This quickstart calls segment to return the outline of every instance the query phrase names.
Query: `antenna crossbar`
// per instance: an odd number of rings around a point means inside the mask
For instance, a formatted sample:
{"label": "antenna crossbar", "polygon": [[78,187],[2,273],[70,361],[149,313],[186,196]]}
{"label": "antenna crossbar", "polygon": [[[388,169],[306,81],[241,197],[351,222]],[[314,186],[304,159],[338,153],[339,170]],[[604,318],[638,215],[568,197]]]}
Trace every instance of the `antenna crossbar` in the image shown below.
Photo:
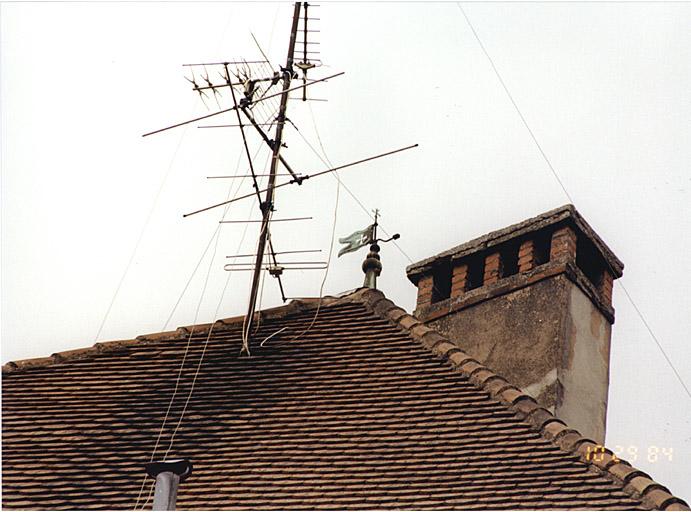
{"label": "antenna crossbar", "polygon": [[[316,173],[312,175],[306,174],[302,176],[302,181],[312,178],[359,164],[387,156],[413,148],[418,147],[418,144],[414,144],[406,147],[401,148],[377,155],[363,159]],[[211,209],[242,200],[255,195],[254,193],[245,195],[191,212],[183,215],[183,217],[186,217],[207,211]],[[273,188],[279,188],[288,185],[296,183],[295,179],[276,185]],[[269,189],[264,189],[259,192],[265,192]]]}

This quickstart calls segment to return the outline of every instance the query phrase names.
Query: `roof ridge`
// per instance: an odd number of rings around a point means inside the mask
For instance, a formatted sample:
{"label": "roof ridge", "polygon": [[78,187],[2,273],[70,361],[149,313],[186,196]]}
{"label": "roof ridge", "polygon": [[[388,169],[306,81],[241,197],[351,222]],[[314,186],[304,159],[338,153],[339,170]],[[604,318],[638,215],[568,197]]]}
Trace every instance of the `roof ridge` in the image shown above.
{"label": "roof ridge", "polygon": [[527,421],[534,430],[557,447],[578,457],[580,461],[612,480],[623,484],[623,490],[632,497],[641,500],[646,507],[663,510],[691,510],[684,500],[673,495],[667,488],[656,482],[646,473],[633,467],[629,462],[616,457],[612,451],[584,436],[537,403],[534,399],[488,368],[455,345],[447,338],[398,306],[378,290],[365,289],[360,293],[352,296],[353,300],[360,300],[367,309],[404,330],[413,338],[441,358],[448,361],[453,368],[466,375],[473,384],[507,407],[522,419]]}
{"label": "roof ridge", "polygon": [[[241,315],[216,320],[212,323],[196,324],[181,326],[174,330],[151,333],[140,335],[132,339],[97,342],[91,346],[56,352],[46,357],[32,358],[10,361],[2,365],[2,375],[31,369],[44,368],[68,361],[83,359],[107,352],[112,352],[149,344],[163,340],[183,339],[193,333],[200,335],[207,334],[211,328],[221,331],[230,329],[243,323],[245,316]],[[287,304],[263,310],[257,312],[263,320],[278,319],[296,313],[309,311],[318,307],[330,307],[334,305],[353,302],[361,302],[360,296],[366,292],[367,288],[359,288],[334,296],[330,295],[322,297],[293,299]]]}

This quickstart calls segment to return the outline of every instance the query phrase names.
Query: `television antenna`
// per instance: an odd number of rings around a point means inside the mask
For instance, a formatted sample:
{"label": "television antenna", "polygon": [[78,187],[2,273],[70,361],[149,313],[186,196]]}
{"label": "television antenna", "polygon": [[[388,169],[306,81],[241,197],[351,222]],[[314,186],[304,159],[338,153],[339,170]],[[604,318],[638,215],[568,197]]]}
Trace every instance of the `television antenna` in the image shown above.
{"label": "television antenna", "polygon": [[[275,251],[271,237],[271,226],[273,222],[305,220],[304,218],[273,219],[276,189],[293,184],[301,185],[306,180],[414,148],[416,144],[392,150],[311,174],[296,172],[281,154],[284,127],[287,120],[286,111],[291,92],[300,91],[302,101],[314,100],[307,95],[307,88],[343,75],[343,72],[311,80],[308,74],[323,65],[313,35],[320,32],[312,27],[318,19],[310,16],[316,5],[305,2],[295,2],[286,61],[278,70],[272,70],[270,62],[255,39],[262,59],[184,64],[191,76],[186,78],[204,103],[213,95],[219,110],[206,115],[173,124],[144,134],[145,137],[230,112],[236,113],[232,123],[198,126],[202,128],[239,128],[249,168],[247,176],[252,178],[253,192],[227,201],[197,209],[182,216],[186,217],[256,196],[261,214],[261,220],[247,221],[261,224],[256,253],[241,256],[254,258],[254,262],[225,264],[225,270],[239,270],[252,272],[252,280],[243,330],[243,345],[241,353],[250,354],[250,335],[254,320],[257,298],[262,272],[266,271],[277,279],[283,301],[287,301],[281,277],[286,270],[317,270],[326,268],[326,261],[279,261],[277,255],[291,253],[311,253],[317,250],[291,251]],[[261,175],[256,172],[248,146],[246,128],[257,133],[272,152],[268,175]],[[229,91],[233,107],[221,108],[222,91]],[[261,176],[268,177],[267,185],[260,189],[257,178]],[[269,105],[278,99],[279,103],[275,113]],[[278,176],[291,177],[288,181],[277,183]],[[231,176],[208,176],[209,179],[234,178]],[[293,86],[292,80],[301,79],[301,85]],[[209,69],[216,71],[212,82]],[[241,221],[221,221],[227,223]]]}

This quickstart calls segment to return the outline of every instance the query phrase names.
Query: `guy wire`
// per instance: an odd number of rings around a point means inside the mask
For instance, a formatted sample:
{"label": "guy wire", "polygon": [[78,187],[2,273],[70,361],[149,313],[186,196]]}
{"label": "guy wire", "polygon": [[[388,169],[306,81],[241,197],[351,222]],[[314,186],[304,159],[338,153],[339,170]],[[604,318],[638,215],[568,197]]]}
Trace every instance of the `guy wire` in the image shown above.
{"label": "guy wire", "polygon": [[[209,240],[206,248],[188,280],[162,329],[162,331],[165,331],[184,295],[192,280],[203,260],[203,257],[213,241],[216,230],[214,232]],[[245,180],[245,177],[238,182],[236,191],[234,192],[233,196],[237,196],[241,187]],[[258,147],[254,155],[255,160],[264,146],[264,142],[261,142]],[[238,164],[235,173],[239,168],[239,164],[243,154],[238,155]]]}
{"label": "guy wire", "polygon": [[[167,420],[178,390],[184,366],[191,343],[192,333],[190,333],[184,355],[181,363],[173,393],[166,412],[150,461],[152,462],[164,431]],[[218,223],[208,243],[177,301],[172,310],[162,329],[163,332],[172,318],[176,309],[200,266],[209,248],[214,240],[218,241],[221,224]],[[141,498],[141,494],[146,483],[146,478],[145,476],[135,506],[135,510],[138,505]],[[237,196],[241,186],[246,178],[242,178],[237,185],[233,196]],[[237,161],[235,172],[237,174],[243,154],[240,154]],[[255,154],[255,159],[263,147],[263,141],[259,146]],[[230,184],[227,197],[230,197],[232,192],[233,184]],[[227,207],[223,212],[221,219],[223,219],[227,211]],[[194,323],[196,324],[197,318],[196,313]],[[203,297],[203,294],[200,298],[200,303]],[[213,256],[210,261],[213,262]],[[214,255],[216,250],[215,246]],[[199,309],[198,305],[197,314]]]}
{"label": "guy wire", "polygon": [[97,342],[100,336],[114,304],[132,264],[157,205],[162,191],[172,170],[173,165],[184,138],[187,132],[187,127],[181,133],[167,169],[156,193],[151,207],[148,213],[139,235],[121,278],[120,279],[102,321],[94,338],[94,342]]}
{"label": "guy wire", "polygon": [[[468,25],[480,47],[490,64],[499,81],[525,127],[554,177],[560,186],[565,195],[571,204],[575,203],[538,141],[514,99],[490,56],[460,3],[455,3],[463,15]],[[617,284],[621,287],[640,319],[646,329],[689,398],[691,398],[691,392],[684,381],[664,349],[640,310],[621,280],[617,280]],[[615,274],[609,262],[605,258],[605,262],[612,274]]]}
{"label": "guy wire", "polygon": [[[169,321],[171,320],[175,310],[179,304],[183,296],[203,259],[211,243],[217,232],[215,231],[205,249],[199,262],[195,268],[187,283],[184,288],[182,293],[178,299],[171,312],[171,314],[167,320],[162,331],[164,331]],[[230,15],[223,29],[217,45],[219,47],[221,46],[226,33],[230,25],[233,18]],[[163,422],[159,436],[156,442],[156,446],[158,445],[163,429],[175,396],[175,391],[172,397]],[[183,132],[168,169],[165,180],[170,172],[170,170],[172,167],[172,163],[177,153],[183,138],[187,130],[184,130]],[[138,505],[141,498],[141,495],[146,483],[146,476],[145,476],[142,483],[135,505],[134,509],[136,510]],[[176,380],[176,384],[175,389],[177,391],[178,386],[180,378],[184,364],[184,357],[180,371]],[[155,483],[152,483],[150,492],[146,502],[143,506],[146,506],[150,498],[154,488]],[[238,185],[234,195],[237,196],[240,189],[240,186],[244,180],[244,177]],[[158,193],[154,202],[154,206],[157,203],[160,192],[163,187],[163,182]],[[151,213],[150,213],[145,223],[145,227],[142,231],[142,235],[148,223]],[[236,167],[236,174],[239,168],[240,158],[239,157]],[[152,456],[151,460],[152,462],[155,455],[156,448],[155,447]],[[186,350],[185,355],[186,356],[189,345],[188,341],[188,346]],[[124,281],[124,274],[123,277],[120,284]],[[135,247],[135,252],[138,245],[139,241]],[[116,290],[116,294],[119,289],[120,285],[118,285],[118,289]],[[232,189],[229,187],[229,194]],[[131,260],[128,264],[128,269],[131,262]],[[100,328],[98,333],[97,338],[100,333]],[[108,310],[109,313],[110,307],[112,307],[112,303]],[[115,298],[111,301],[114,302]],[[258,153],[261,145],[257,152]],[[126,268],[125,275],[127,272]],[[101,328],[104,326],[102,324]],[[244,240],[244,233],[243,238]]]}
{"label": "guy wire", "polygon": [[[150,462],[153,461],[161,439],[176,396],[179,388],[184,367],[191,345],[195,327],[197,322],[199,312],[208,283],[208,279],[210,275],[211,269],[217,249],[220,231],[220,224],[218,224],[215,229],[211,238],[199,262],[195,268],[194,275],[207,252],[211,242],[215,240],[214,250],[212,254],[204,283],[196,309],[193,324],[187,339],[187,343],[185,349],[176,380],[175,386],[158,435],[151,455]],[[146,474],[143,478],[143,485],[134,508],[137,507],[141,497],[141,493],[146,483]],[[230,196],[233,187],[232,183],[229,187],[227,196]],[[149,495],[153,492],[153,484],[152,489]],[[236,171],[239,166],[239,159]],[[224,210],[221,220],[225,213]],[[189,279],[188,284],[192,281]],[[187,288],[187,284],[183,293]]]}
{"label": "guy wire", "polygon": [[[180,426],[185,414],[194,389],[201,365],[203,361],[207,346],[210,340],[213,328],[218,320],[218,313],[227,289],[232,272],[229,272],[216,309],[214,316],[214,320],[210,327],[209,332],[205,341],[189,393],[179,420],[172,435],[168,448],[163,458],[166,458],[172,448],[175,436]],[[146,507],[152,496],[156,483],[152,483],[147,499],[142,506],[142,510]],[[241,239],[238,246],[239,251],[246,236],[248,225],[245,225]],[[253,210],[255,205],[252,202],[247,216],[251,216]]]}
{"label": "guy wire", "polygon": [[[336,195],[334,203],[334,210],[331,237],[325,272],[320,286],[319,299],[315,314],[310,324],[305,330],[289,339],[288,341],[274,345],[276,347],[281,346],[294,341],[300,338],[312,329],[318,317],[323,299],[323,291],[329,272],[333,249],[338,212],[340,193],[341,180],[337,179]],[[320,137],[318,131],[311,105],[309,107],[315,132],[323,153],[323,158],[306,139],[292,122],[290,123],[310,148],[322,162],[326,167],[333,167],[325,151]],[[261,342],[260,346],[264,346],[264,343],[284,330],[285,327],[270,335]]]}
{"label": "guy wire", "polygon": [[[337,181],[355,201],[370,219],[374,221],[374,217],[369,209],[368,210],[360,200],[340,178],[337,172],[333,172],[334,177]],[[288,120],[292,126],[315,155],[326,165],[330,165],[317,151],[313,146],[302,134],[292,121]],[[412,259],[394,239],[392,241],[394,245],[403,256],[407,259],[409,263],[413,263]],[[382,227],[381,222],[377,221],[378,229],[382,231],[387,238],[392,236]],[[438,288],[433,284],[433,289],[439,292]],[[318,133],[317,134],[318,138],[323,151],[323,148]],[[312,112],[310,103],[310,111]]]}
{"label": "guy wire", "polygon": [[[242,346],[241,353],[244,352],[250,355],[249,338],[249,332],[252,319],[256,310],[256,304],[252,304],[249,309],[249,314],[243,319],[242,336]],[[259,243],[263,235],[265,230],[268,230],[270,222],[267,222],[262,228],[262,229],[257,240],[257,250],[259,247]],[[269,164],[269,159],[273,156],[270,152],[265,163],[264,167],[265,171]],[[273,214],[273,210],[269,212],[268,221]],[[249,318],[250,322],[248,323]]]}

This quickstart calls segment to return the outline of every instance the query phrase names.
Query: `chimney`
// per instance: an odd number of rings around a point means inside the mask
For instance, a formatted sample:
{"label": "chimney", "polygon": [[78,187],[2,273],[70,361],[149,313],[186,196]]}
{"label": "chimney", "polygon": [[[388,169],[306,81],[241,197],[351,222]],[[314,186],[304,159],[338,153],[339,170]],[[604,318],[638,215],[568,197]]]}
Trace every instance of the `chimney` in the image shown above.
{"label": "chimney", "polygon": [[608,392],[611,327],[614,322],[614,310],[611,303],[613,280],[622,276],[623,264],[590,227],[572,205],[566,205],[533,218],[481,237],[409,266],[407,276],[418,288],[416,317],[446,335],[462,349],[533,397],[565,422],[596,442],[604,443]]}
{"label": "chimney", "polygon": [[146,473],[156,480],[154,494],[154,499],[152,510],[156,511],[175,510],[176,506],[177,492],[179,484],[187,478],[192,472],[192,465],[190,461],[186,459],[176,459],[176,460],[152,462],[145,465]]}

